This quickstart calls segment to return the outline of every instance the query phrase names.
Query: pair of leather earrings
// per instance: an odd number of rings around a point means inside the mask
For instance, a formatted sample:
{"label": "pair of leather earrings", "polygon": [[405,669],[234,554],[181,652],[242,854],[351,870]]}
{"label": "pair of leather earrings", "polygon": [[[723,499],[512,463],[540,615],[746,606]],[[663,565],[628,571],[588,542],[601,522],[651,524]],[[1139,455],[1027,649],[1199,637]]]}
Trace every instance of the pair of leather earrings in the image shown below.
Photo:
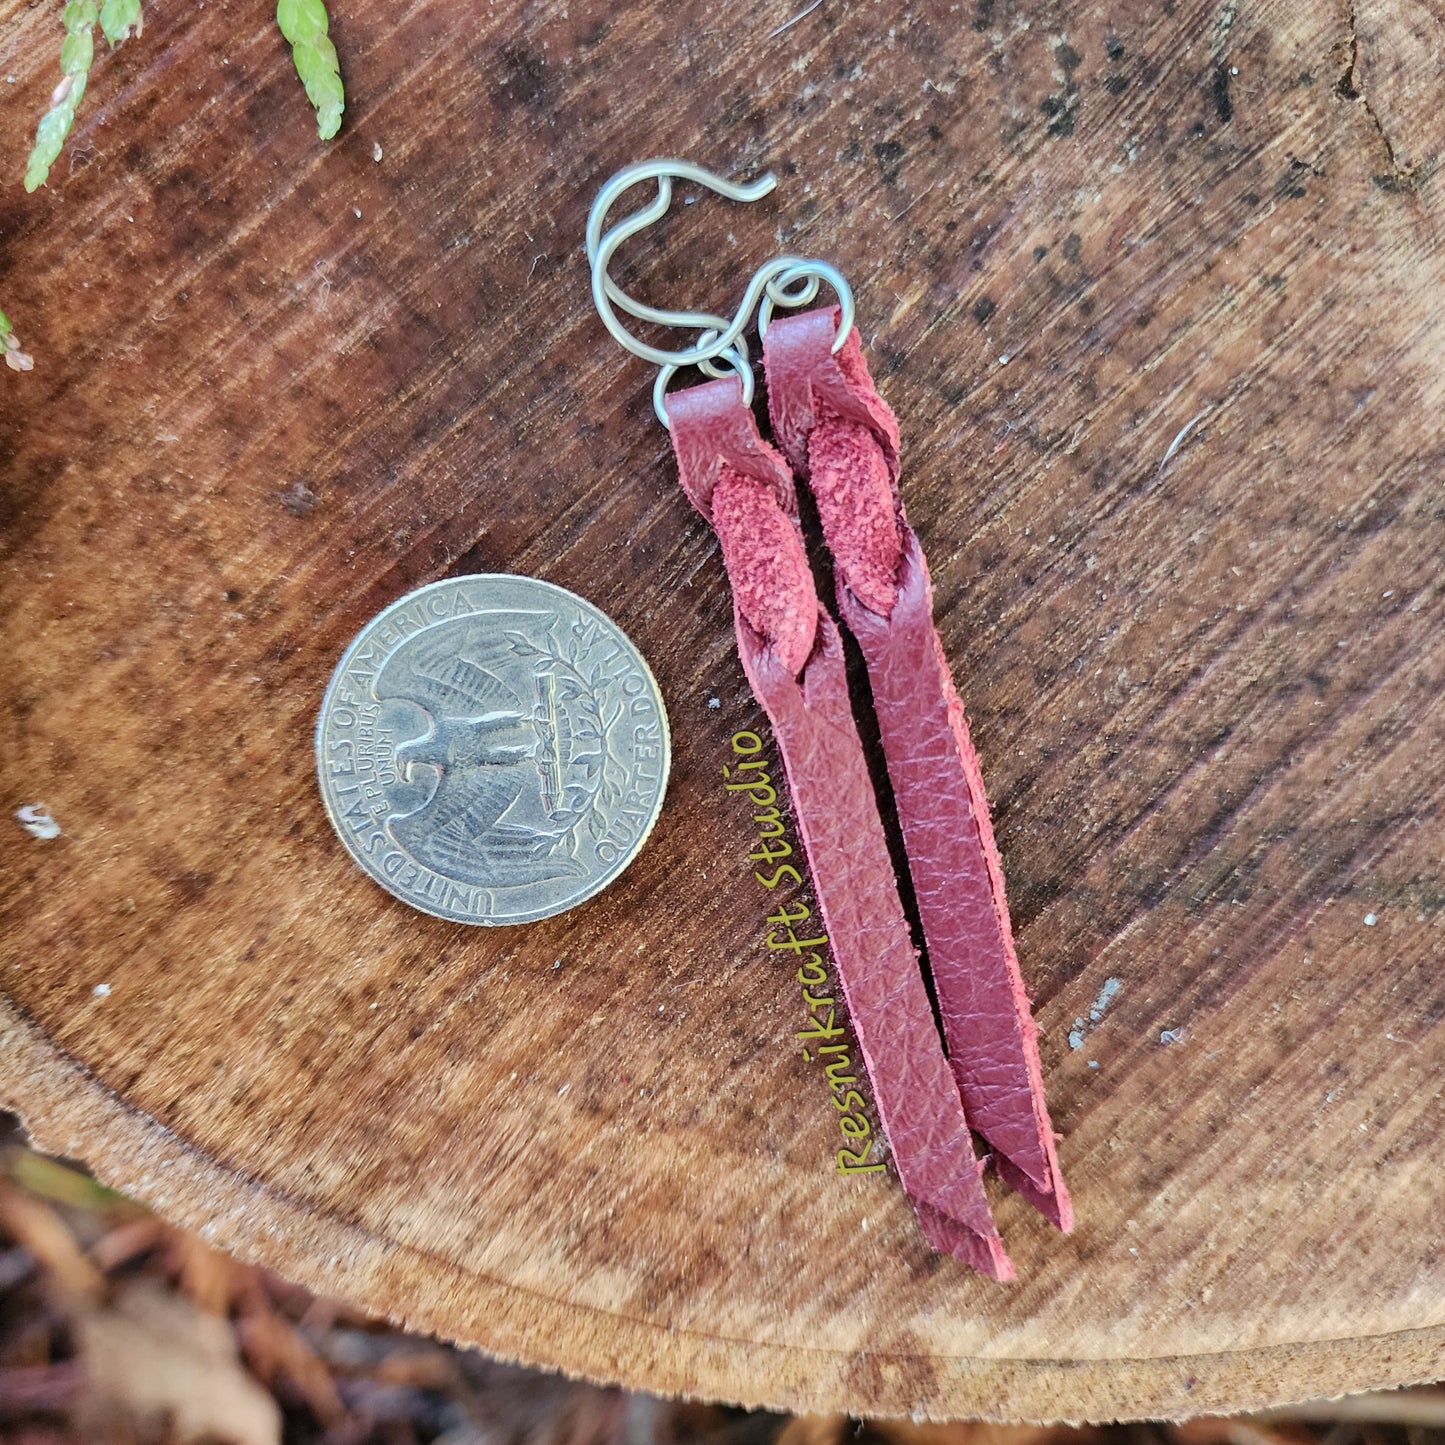
{"label": "pair of leather earrings", "polygon": [[[659,366],[654,406],[671,435],[681,486],[718,536],[731,585],[739,658],[774,731],[821,915],[892,1159],[929,1243],[998,1279],[1013,1277],[982,1187],[974,1134],[983,1140],[1000,1177],[1065,1232],[1073,1225],[1044,1097],[1035,1030],[1012,939],[1001,869],[978,762],[932,618],[932,590],[922,548],[905,515],[899,488],[899,433],[896,418],[873,386],[854,327],[852,294],[840,272],[823,262],[783,256],[759,269],[734,318],[650,307],[627,295],[607,273],[618,246],[667,213],[675,181],[691,181],[735,201],[755,201],[774,189],[774,176],[737,186],[687,162],[660,160],[629,167],[607,182],[592,209],[586,237],[594,297],[608,330],[629,350]],[[903,908],[849,696],[839,629],[818,597],[798,518],[795,486],[810,487],[834,567],[838,613],[863,653],[903,838],[942,1027],[941,1039]],[[761,436],[751,408],[754,381],[744,333],[757,312],[774,446]],[[697,333],[694,345],[672,350],[649,346],[628,332],[620,315]],[[607,213],[625,190],[655,179],[656,199],[604,231]],[[667,383],[685,366],[696,366],[715,379],[669,394]],[[774,318],[774,309],[810,306],[826,281],[839,303]]]}

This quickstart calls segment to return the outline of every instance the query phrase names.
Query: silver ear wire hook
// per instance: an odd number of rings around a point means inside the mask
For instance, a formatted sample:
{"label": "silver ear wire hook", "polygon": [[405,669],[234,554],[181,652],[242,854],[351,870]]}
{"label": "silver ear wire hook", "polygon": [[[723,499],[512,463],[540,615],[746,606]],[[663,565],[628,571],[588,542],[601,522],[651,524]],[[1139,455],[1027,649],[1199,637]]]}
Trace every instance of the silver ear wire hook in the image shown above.
{"label": "silver ear wire hook", "polygon": [[[776,308],[809,305],[825,281],[838,295],[841,321],[831,350],[836,353],[854,328],[854,299],[845,277],[828,263],[796,257],[773,258],[756,271],[732,320],[708,313],[651,307],[629,295],[608,274],[612,258],[623,243],[663,217],[671,206],[674,180],[692,181],[726,198],[746,203],[762,199],[777,186],[772,172],[747,185],[730,182],[688,161],[655,158],[620,170],[602,187],[589,213],[585,238],[595,305],[609,332],[626,350],[662,368],[654,390],[654,409],[664,426],[668,426],[664,400],[667,385],[679,369],[695,364],[714,379],[727,374],[719,362],[739,375],[749,405],[753,394],[753,378],[745,332],[756,310],[761,338]],[[698,332],[698,340],[691,346],[669,350],[640,341],[623,324],[619,311],[639,321]],[[624,192],[651,179],[657,181],[657,195],[649,203],[604,231],[607,214]]]}
{"label": "silver ear wire hook", "polygon": [[[731,321],[706,313],[653,308],[632,298],[608,275],[613,254],[627,240],[661,218],[671,206],[673,180],[690,180],[730,200],[746,203],[760,200],[776,187],[776,177],[769,173],[749,184],[734,184],[692,163],[673,159],[657,159],[630,166],[614,175],[599,192],[589,215],[586,237],[594,300],[608,330],[625,349],[657,365],[691,366],[721,356],[735,344],[750,320],[751,310],[742,311]],[[666,350],[643,343],[626,330],[616,312],[619,307],[634,318],[662,325],[714,333],[713,337],[688,348]],[[633,186],[655,178],[659,191],[653,201],[603,233],[604,218],[621,194]]]}

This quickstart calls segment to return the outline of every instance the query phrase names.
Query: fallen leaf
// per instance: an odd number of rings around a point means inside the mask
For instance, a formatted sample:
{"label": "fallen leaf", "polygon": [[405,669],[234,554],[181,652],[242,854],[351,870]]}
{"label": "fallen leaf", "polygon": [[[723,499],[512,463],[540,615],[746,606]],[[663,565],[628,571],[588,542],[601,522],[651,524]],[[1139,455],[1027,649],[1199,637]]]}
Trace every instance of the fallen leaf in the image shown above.
{"label": "fallen leaf", "polygon": [[773,1445],[843,1445],[845,1434],[851,1426],[851,1422],[845,1414],[807,1414],[791,1418],[782,1426]]}
{"label": "fallen leaf", "polygon": [[74,1321],[75,1338],[88,1380],[75,1414],[86,1439],[109,1438],[106,1432],[127,1428],[143,1439],[164,1436],[177,1445],[203,1441],[239,1445],[280,1445],[281,1419],[278,1404],[243,1370],[229,1324],[201,1310],[182,1296],[163,1292],[148,1281],[138,1281],[119,1291],[111,1307],[79,1312]]}
{"label": "fallen leaf", "polygon": [[247,1357],[257,1375],[269,1384],[279,1375],[287,1376],[305,1400],[312,1413],[322,1425],[330,1428],[340,1425],[348,1415],[328,1366],[299,1332],[282,1317],[268,1309],[251,1308],[238,1318],[237,1328]]}
{"label": "fallen leaf", "polygon": [[82,1298],[99,1298],[104,1290],[104,1276],[86,1256],[56,1210],[39,1198],[17,1188],[0,1178],[0,1228],[25,1249],[66,1293]]}

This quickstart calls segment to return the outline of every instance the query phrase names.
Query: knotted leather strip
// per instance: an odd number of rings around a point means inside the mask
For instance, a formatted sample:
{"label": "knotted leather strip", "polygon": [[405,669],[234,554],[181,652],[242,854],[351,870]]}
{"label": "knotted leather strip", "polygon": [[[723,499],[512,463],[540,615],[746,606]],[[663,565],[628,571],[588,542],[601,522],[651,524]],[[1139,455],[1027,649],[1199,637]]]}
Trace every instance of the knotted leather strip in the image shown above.
{"label": "knotted leather strip", "polygon": [[719,535],[733,593],[739,653],[747,676],[770,721],[782,757],[796,821],[851,1021],[897,1170],[930,1244],[999,1279],[1013,1277],[980,1183],[980,1170],[958,1089],[939,1039],[901,903],[848,694],[842,645],[836,627],[818,602],[797,521],[791,472],[781,456],[761,439],[735,380],[727,379],[672,393],[666,403],[682,486]]}
{"label": "knotted leather strip", "polygon": [[922,548],[905,515],[898,487],[899,454],[897,421],[872,384],[855,330],[836,357],[831,353],[839,312],[831,307],[773,321],[765,337],[765,364],[774,435],[798,474],[808,479],[834,562],[840,612],[864,653],[950,1058],[972,1127],[990,1143],[1000,1177],[1062,1229],[1072,1228],[1072,1207],[1062,1181],[1043,1089],[1035,1029],[1014,946],[1000,865],[976,752],[932,619],[932,589]]}

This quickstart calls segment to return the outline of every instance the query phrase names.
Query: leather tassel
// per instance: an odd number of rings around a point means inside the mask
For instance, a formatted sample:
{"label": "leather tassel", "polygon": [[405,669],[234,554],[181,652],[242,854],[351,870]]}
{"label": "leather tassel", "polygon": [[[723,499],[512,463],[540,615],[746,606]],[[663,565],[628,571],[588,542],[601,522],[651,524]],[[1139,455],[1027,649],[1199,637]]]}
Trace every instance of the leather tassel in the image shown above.
{"label": "leather tassel", "polygon": [[760,437],[738,382],[730,378],[671,393],[667,408],[682,486],[718,534],[732,587],[739,654],[755,694],[770,720],[784,766],[795,818],[850,1019],[897,1172],[930,1244],[1001,1280],[1013,1275],[988,1207],[960,1092],[941,1045],[904,914],[848,694],[842,645],[835,625],[819,603],[798,523],[791,471],[780,455]]}
{"label": "leather tassel", "polygon": [[1064,1231],[1072,1229],[1072,1208],[1061,1175],[1044,1093],[1034,1025],[1012,938],[1002,872],[976,752],[932,619],[932,589],[922,548],[907,521],[898,487],[899,441],[897,421],[872,384],[855,330],[833,355],[839,311],[825,308],[773,320],[763,342],[773,434],[795,470],[811,487],[834,564],[839,612],[863,651],[917,901],[949,1058],[972,1127],[990,1144],[1000,1177]]}

